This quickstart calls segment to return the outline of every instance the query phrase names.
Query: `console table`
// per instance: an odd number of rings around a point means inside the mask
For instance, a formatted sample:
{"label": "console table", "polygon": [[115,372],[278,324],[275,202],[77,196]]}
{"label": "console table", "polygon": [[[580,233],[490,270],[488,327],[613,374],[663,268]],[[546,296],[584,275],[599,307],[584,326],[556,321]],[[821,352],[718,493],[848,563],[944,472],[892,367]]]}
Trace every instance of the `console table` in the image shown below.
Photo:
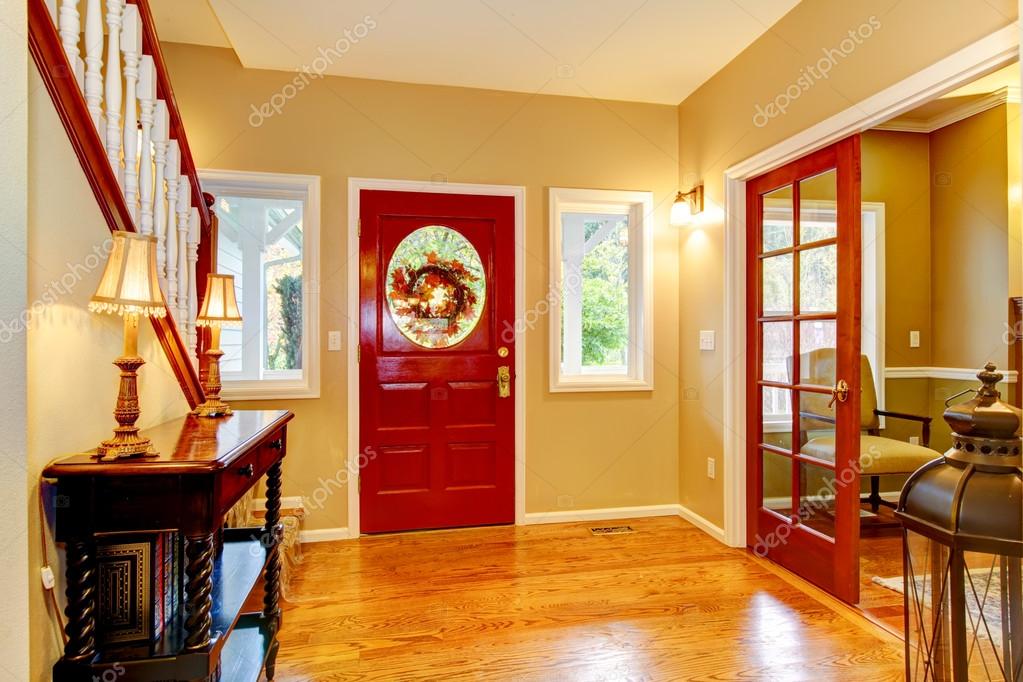
{"label": "console table", "polygon": [[[53,678],[56,682],[116,679],[120,682],[180,680],[255,682],[265,669],[267,679],[273,679],[282,614],[279,606],[282,462],[285,456],[287,423],[294,417],[289,411],[237,411],[231,416],[209,419],[189,415],[144,431],[159,454],[155,457],[101,461],[88,452],[51,462],[42,474],[57,481],[56,539],[66,546],[67,643],[62,658],[54,665]],[[160,636],[140,649],[98,644],[96,540],[121,534],[169,531],[183,537],[183,592]],[[266,480],[266,513],[264,526],[252,529],[223,529],[225,513],[265,474]],[[263,610],[243,614],[245,600],[263,578]]]}

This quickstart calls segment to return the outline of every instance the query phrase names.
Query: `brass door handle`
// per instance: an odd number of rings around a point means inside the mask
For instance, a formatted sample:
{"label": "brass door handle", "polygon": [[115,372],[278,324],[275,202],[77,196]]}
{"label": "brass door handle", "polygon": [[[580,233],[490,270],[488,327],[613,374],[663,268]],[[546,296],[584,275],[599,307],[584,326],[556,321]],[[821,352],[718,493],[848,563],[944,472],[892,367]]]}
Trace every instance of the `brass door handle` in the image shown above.
{"label": "brass door handle", "polygon": [[506,398],[510,397],[510,388],[511,382],[510,367],[506,365],[498,367],[497,383],[498,389],[498,398]]}
{"label": "brass door handle", "polygon": [[849,384],[844,380],[839,380],[832,390],[832,398],[828,405],[829,409],[835,405],[836,401],[844,403],[847,399],[849,394]]}

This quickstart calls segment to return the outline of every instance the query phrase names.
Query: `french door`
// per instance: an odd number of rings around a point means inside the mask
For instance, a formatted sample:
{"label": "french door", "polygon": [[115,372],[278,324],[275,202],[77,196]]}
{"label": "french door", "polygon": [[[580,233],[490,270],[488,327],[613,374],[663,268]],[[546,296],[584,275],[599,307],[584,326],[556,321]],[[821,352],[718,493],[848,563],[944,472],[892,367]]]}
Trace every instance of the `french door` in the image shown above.
{"label": "french door", "polygon": [[859,136],[853,136],[747,182],[747,530],[749,547],[850,603],[858,601],[861,256]]}
{"label": "french door", "polygon": [[506,331],[514,328],[514,197],[364,190],[360,194],[360,514],[363,533],[506,523],[514,523],[514,336]]}

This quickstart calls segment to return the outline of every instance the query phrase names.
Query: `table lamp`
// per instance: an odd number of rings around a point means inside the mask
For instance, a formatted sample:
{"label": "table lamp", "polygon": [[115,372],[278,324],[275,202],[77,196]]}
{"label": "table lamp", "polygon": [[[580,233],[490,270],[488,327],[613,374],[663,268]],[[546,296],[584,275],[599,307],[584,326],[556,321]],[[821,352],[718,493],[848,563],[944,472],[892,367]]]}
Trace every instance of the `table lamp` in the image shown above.
{"label": "table lamp", "polygon": [[232,414],[231,407],[220,399],[221,383],[219,362],[224,353],[220,348],[221,327],[225,325],[235,325],[241,322],[242,318],[237,306],[233,275],[209,274],[207,278],[206,289],[202,305],[196,319],[197,325],[211,328],[211,343],[205,354],[208,358],[207,379],[204,388],[206,399],[204,403],[195,408],[194,414],[204,417],[218,417]]}
{"label": "table lamp", "polygon": [[140,436],[136,422],[140,414],[137,386],[137,371],[145,362],[138,354],[138,330],[140,317],[162,317],[166,315],[166,304],[159,286],[156,259],[156,237],[123,231],[114,231],[112,235],[112,247],[99,285],[88,305],[90,311],[120,315],[124,323],[124,353],[113,362],[120,370],[119,392],[114,412],[118,425],[114,430],[114,437],[102,442],[96,451],[99,457],[155,456],[149,439]]}

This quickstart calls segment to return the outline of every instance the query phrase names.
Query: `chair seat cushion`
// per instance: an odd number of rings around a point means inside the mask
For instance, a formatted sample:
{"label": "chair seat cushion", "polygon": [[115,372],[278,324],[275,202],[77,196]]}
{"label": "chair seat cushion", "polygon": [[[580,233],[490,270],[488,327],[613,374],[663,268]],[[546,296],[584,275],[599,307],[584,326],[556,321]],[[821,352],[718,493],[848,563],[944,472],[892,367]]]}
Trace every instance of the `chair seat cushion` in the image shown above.
{"label": "chair seat cushion", "polygon": [[[860,439],[861,463],[861,475],[909,474],[915,471],[925,464],[941,456],[939,452],[926,447],[902,441],[877,436],[861,435]],[[833,436],[823,436],[810,439],[801,450],[802,454],[834,463],[835,440]]]}

